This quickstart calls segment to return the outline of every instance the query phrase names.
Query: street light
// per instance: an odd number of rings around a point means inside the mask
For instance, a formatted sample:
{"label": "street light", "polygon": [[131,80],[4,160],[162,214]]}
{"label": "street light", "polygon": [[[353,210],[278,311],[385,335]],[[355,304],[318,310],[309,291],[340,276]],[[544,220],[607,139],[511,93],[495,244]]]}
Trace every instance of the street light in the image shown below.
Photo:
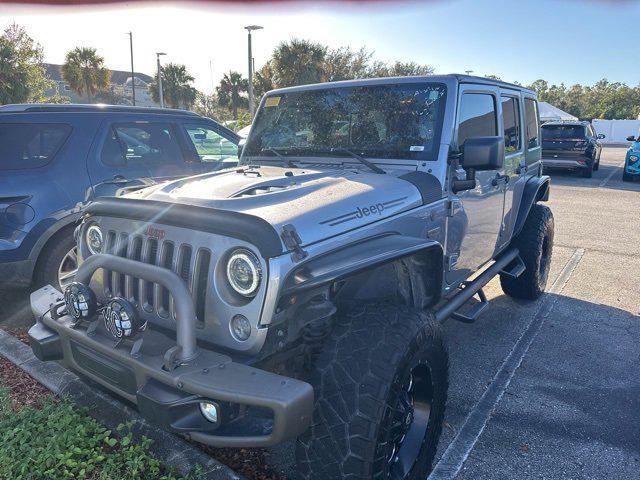
{"label": "street light", "polygon": [[471,75],[471,73],[475,72],[473,71],[475,70],[465,70],[466,75]]}
{"label": "street light", "polygon": [[263,26],[253,25],[243,27],[248,31],[248,86],[249,104],[249,108],[250,118],[253,119],[254,111],[253,80],[253,68],[252,45],[252,31],[257,30],[263,29]]}
{"label": "street light", "polygon": [[136,105],[135,92],[135,75],[134,71],[133,48],[132,37],[132,33],[131,31],[126,33],[130,38],[130,47],[131,69],[131,75],[132,97],[132,101],[134,107]]}
{"label": "street light", "polygon": [[160,104],[161,108],[164,108],[163,91],[161,73],[161,69],[160,56],[163,56],[167,54],[163,52],[158,52],[156,53],[157,57],[157,65],[158,87]]}

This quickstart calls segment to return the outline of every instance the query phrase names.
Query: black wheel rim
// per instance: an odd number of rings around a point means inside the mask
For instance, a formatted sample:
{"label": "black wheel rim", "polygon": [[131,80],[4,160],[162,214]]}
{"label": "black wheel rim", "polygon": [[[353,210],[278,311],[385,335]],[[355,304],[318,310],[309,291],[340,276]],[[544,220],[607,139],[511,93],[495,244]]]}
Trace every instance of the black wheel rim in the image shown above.
{"label": "black wheel rim", "polygon": [[407,478],[415,464],[426,438],[429,422],[433,397],[433,387],[430,370],[426,363],[419,363],[411,369],[400,390],[396,407],[393,412],[391,419],[390,437],[388,446],[389,478],[396,480]]}

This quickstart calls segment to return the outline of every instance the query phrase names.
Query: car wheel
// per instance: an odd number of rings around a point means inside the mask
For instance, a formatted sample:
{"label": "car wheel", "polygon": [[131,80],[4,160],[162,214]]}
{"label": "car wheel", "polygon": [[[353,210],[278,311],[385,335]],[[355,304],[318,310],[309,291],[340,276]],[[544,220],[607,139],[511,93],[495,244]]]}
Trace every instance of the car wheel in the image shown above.
{"label": "car wheel", "polygon": [[599,159],[594,163],[593,167],[593,171],[598,171],[600,166],[600,161]]}
{"label": "car wheel", "polygon": [[629,173],[627,173],[624,169],[623,171],[623,182],[632,182],[633,180],[633,175]]}
{"label": "car wheel", "polygon": [[548,207],[538,204],[533,204],[522,230],[511,244],[519,249],[520,256],[525,264],[525,270],[519,277],[515,278],[502,274],[500,276],[500,281],[504,293],[512,297],[532,300],[538,298],[543,293],[547,283],[551,260],[554,234],[554,221],[552,212]]}
{"label": "car wheel", "polygon": [[582,170],[582,176],[585,178],[592,178],[593,174],[593,172],[595,169],[593,164],[592,164]]}
{"label": "car wheel", "polygon": [[69,231],[69,235],[58,235],[58,238],[54,239],[52,244],[45,248],[41,254],[36,273],[36,282],[37,286],[51,285],[62,292],[68,284],[74,281],[78,266],[77,249],[76,241],[73,236],[73,231]]}
{"label": "car wheel", "polygon": [[338,318],[334,331],[317,359],[310,380],[314,388],[315,398],[312,426],[297,440],[296,455],[299,475],[303,478],[320,480],[344,478],[373,479],[424,479],[430,471],[442,428],[448,385],[448,355],[439,326],[430,314],[419,313],[407,307],[393,304],[369,304]]}

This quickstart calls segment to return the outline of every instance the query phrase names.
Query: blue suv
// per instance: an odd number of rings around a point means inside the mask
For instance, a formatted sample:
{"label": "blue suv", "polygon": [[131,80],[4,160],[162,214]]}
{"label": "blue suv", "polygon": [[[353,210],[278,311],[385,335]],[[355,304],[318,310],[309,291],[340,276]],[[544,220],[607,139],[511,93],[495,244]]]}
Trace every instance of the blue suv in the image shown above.
{"label": "blue suv", "polygon": [[167,180],[208,172],[236,165],[239,137],[232,131],[209,119],[188,111],[132,107],[87,105],[25,105],[0,106],[0,272],[0,283],[15,286],[25,286],[33,282],[39,285],[50,284],[62,289],[73,280],[77,267],[77,254],[73,231],[84,207],[96,197],[117,196]]}

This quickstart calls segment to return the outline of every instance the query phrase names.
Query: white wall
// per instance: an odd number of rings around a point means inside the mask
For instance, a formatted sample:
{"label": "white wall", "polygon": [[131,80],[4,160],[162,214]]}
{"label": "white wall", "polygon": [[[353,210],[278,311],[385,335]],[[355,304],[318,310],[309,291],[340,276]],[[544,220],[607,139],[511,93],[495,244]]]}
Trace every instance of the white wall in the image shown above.
{"label": "white wall", "polygon": [[600,141],[604,144],[609,143],[625,143],[628,136],[638,136],[640,129],[640,120],[615,120],[593,119],[592,124],[597,134],[603,134],[607,137]]}

